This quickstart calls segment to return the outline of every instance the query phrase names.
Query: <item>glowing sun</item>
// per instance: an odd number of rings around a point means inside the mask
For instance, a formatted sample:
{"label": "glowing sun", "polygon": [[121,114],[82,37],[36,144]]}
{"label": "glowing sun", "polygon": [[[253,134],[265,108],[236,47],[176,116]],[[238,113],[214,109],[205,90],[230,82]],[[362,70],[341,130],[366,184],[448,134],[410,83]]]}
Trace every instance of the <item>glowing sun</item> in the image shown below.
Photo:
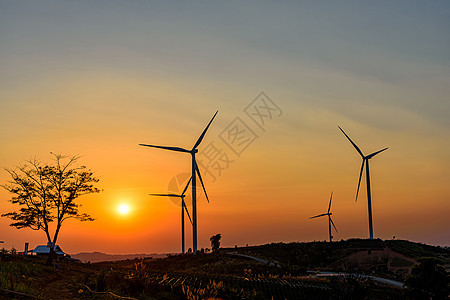
{"label": "glowing sun", "polygon": [[129,205],[125,204],[121,204],[118,208],[118,212],[121,214],[125,215],[125,214],[129,213],[130,209]]}

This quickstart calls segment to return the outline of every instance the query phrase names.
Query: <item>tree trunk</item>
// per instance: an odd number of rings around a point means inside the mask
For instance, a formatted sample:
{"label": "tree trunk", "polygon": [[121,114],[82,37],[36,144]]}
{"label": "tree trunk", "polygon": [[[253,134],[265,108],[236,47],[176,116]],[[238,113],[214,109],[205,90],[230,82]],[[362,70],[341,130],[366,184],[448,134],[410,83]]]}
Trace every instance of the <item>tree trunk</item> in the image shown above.
{"label": "tree trunk", "polygon": [[47,266],[51,266],[53,265],[54,255],[54,246],[53,244],[50,248],[49,254],[47,259],[46,264]]}
{"label": "tree trunk", "polygon": [[[47,266],[51,266],[53,262],[52,258],[53,248],[54,247],[50,247],[49,255],[48,255],[46,263]],[[51,243],[51,240],[48,227],[46,224],[45,230],[44,230],[47,236],[48,241],[47,246]]]}
{"label": "tree trunk", "polygon": [[60,222],[57,226],[54,236],[53,240],[52,245],[50,248],[50,250],[48,258],[46,262],[46,265],[49,266],[53,265],[53,261],[54,261],[56,256],[54,250],[56,246],[56,243],[60,228],[61,228],[61,224]]}

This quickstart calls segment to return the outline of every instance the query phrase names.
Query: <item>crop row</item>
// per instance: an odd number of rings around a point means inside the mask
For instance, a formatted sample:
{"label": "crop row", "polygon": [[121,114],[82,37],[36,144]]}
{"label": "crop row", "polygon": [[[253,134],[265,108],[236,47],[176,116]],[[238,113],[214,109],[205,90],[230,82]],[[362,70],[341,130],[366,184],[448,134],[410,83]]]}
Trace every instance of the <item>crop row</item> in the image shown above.
{"label": "crop row", "polygon": [[324,284],[272,278],[268,279],[264,278],[251,278],[232,276],[189,275],[185,274],[159,274],[155,273],[148,276],[151,282],[174,288],[182,288],[183,292],[191,295],[190,299],[196,299],[196,296],[211,296],[228,295],[237,296],[249,299],[256,298],[290,299],[329,298],[332,292],[330,288]]}

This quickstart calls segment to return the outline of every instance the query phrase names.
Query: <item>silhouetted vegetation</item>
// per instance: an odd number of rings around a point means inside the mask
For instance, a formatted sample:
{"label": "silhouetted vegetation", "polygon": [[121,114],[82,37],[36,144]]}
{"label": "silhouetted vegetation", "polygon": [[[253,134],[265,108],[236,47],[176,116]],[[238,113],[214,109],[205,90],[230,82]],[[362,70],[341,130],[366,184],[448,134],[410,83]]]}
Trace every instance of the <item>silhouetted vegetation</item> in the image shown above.
{"label": "silhouetted vegetation", "polygon": [[291,243],[275,243],[258,246],[246,247],[240,248],[241,252],[258,257],[267,259],[273,262],[279,263],[285,267],[296,266],[300,266],[308,268],[321,268],[329,266],[330,264],[351,254],[360,251],[366,251],[370,249],[383,249],[383,242],[380,240],[374,240],[352,239],[352,240],[329,243],[325,242]]}
{"label": "silhouetted vegetation", "polygon": [[410,294],[419,299],[447,299],[449,292],[448,283],[449,285],[449,278],[443,267],[439,264],[440,260],[433,257],[423,257],[418,259],[419,263],[413,266],[410,274],[405,281],[405,285],[411,290]]}
{"label": "silhouetted vegetation", "polygon": [[436,256],[442,259],[447,260],[449,259],[448,255],[449,251],[443,248],[434,246],[402,240],[386,240],[385,242],[386,246],[395,251],[406,255],[415,258],[431,256]]}
{"label": "silhouetted vegetation", "polygon": [[[73,218],[83,221],[93,221],[94,219],[86,213],[79,213],[79,204],[76,203],[76,199],[82,195],[99,192],[99,191],[94,185],[99,181],[94,176],[92,171],[87,169],[86,166],[76,166],[75,164],[79,158],[78,156],[69,157],[53,154],[54,158],[54,164],[45,164],[36,159],[28,160],[26,164],[17,166],[15,169],[4,168],[10,175],[12,179],[8,184],[0,185],[13,195],[10,202],[16,204],[21,208],[18,211],[6,213],[1,216],[10,218],[14,222],[9,225],[19,229],[23,228],[27,228],[44,231],[47,239],[48,243],[55,245],[62,225],[67,219]],[[54,248],[50,246],[49,264],[50,264]],[[56,222],[52,236],[51,231],[50,223]]]}
{"label": "silhouetted vegetation", "polygon": [[[114,262],[105,262],[90,264],[79,263],[63,260],[59,269],[47,268],[42,258],[7,254],[0,260],[1,289],[20,291],[46,299],[55,294],[64,299],[107,299],[119,296],[140,299],[205,299],[209,298],[232,299],[403,299],[420,299],[424,295],[440,299],[446,292],[445,272],[440,265],[442,259],[448,259],[449,253],[438,247],[427,246],[427,251],[441,258],[423,259],[412,260],[418,265],[411,267],[411,262],[398,253],[388,249],[385,241],[373,240],[354,239],[333,243],[323,242],[301,243],[276,243],[258,246],[227,249],[222,248],[214,254],[204,253],[171,255],[162,259],[132,259]],[[412,271],[407,281],[410,289],[391,287],[376,281],[366,274],[384,277],[394,276],[389,270],[394,261],[394,268],[404,268]],[[348,271],[346,276],[316,277],[314,273],[320,270]],[[265,263],[246,257],[231,255],[231,251],[255,256],[272,262],[277,261],[282,267],[269,263]],[[362,255],[364,259],[351,265],[344,263],[356,255]],[[389,252],[394,257],[390,261],[379,259],[379,253]],[[401,240],[401,247],[408,250],[408,243],[414,250],[417,244]]]}
{"label": "silhouetted vegetation", "polygon": [[219,250],[220,246],[220,244],[221,234],[212,235],[210,239],[212,252],[217,252]]}

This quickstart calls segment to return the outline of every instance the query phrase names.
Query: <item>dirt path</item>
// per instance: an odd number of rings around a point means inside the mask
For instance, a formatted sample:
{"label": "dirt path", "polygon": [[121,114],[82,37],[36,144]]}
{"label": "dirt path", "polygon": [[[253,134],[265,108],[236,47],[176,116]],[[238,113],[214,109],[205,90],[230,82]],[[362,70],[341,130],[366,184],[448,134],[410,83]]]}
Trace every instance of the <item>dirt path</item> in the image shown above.
{"label": "dirt path", "polygon": [[349,270],[354,268],[358,268],[368,270],[372,267],[379,265],[386,265],[389,270],[402,277],[406,277],[411,271],[412,266],[416,263],[416,260],[399,253],[393,251],[389,249],[384,249],[382,250],[371,250],[370,252],[366,250],[356,252],[348,256],[329,265],[327,268],[340,268],[344,270]]}
{"label": "dirt path", "polygon": [[41,288],[39,298],[46,299],[52,299],[56,300],[63,299],[69,299],[74,298],[73,288],[72,290],[69,286],[76,281],[74,280],[81,274],[72,271],[68,271],[64,270],[64,271],[59,270],[53,274],[46,279]]}
{"label": "dirt path", "polygon": [[252,256],[238,253],[235,251],[233,252],[227,252],[226,254],[230,255],[243,257],[254,260],[260,262],[264,264],[268,264],[270,266],[275,266],[279,268],[281,268],[281,265],[262,259]]}

